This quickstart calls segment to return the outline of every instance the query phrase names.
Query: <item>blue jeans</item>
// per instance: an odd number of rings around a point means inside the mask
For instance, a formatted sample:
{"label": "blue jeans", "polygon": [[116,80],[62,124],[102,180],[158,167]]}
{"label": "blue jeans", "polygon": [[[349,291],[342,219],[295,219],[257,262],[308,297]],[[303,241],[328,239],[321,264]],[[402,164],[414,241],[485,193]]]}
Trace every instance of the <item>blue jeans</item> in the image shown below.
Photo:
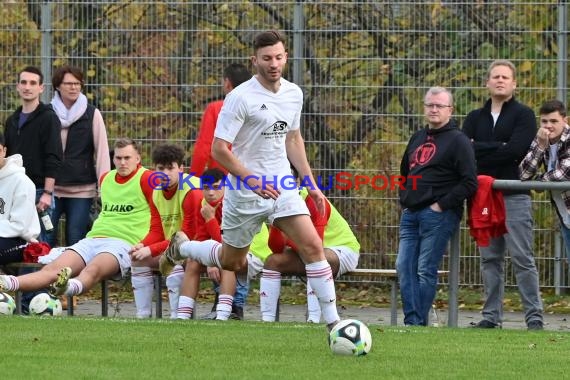
{"label": "blue jeans", "polygon": [[[55,240],[56,238],[55,228],[52,232],[47,233],[40,219],[40,223],[41,229],[40,235],[38,238],[39,241],[46,242],[52,246],[51,242]],[[48,213],[51,219],[53,225],[53,219],[56,203],[55,198],[53,195],[51,205],[47,210]],[[42,188],[36,188],[36,205],[39,201],[39,200],[43,193],[44,189]],[[55,225],[54,223],[54,229]]]}
{"label": "blue jeans", "polygon": [[404,210],[401,217],[400,226],[400,240],[396,266],[399,278],[405,325],[427,325],[429,318],[429,312],[432,306],[436,291],[437,283],[437,272],[448,243],[454,231],[458,228],[460,219],[456,212],[449,210],[437,212],[427,207],[418,211]]}
{"label": "blue jeans", "polygon": [[[234,299],[233,302],[234,306],[242,308],[245,306],[249,290],[249,282],[242,283],[241,281],[237,281],[236,286],[236,291],[234,295]],[[214,282],[214,289],[217,295],[219,293],[219,288],[220,288],[219,284]]]}
{"label": "blue jeans", "polygon": [[80,240],[84,238],[88,231],[90,223],[90,211],[93,200],[92,198],[80,198],[56,197],[56,206],[52,216],[52,222],[54,226],[54,233],[52,234],[52,238],[49,242],[51,246],[58,246],[57,241],[59,222],[62,214],[65,214],[66,219],[65,228],[65,246],[70,246],[76,243]]}

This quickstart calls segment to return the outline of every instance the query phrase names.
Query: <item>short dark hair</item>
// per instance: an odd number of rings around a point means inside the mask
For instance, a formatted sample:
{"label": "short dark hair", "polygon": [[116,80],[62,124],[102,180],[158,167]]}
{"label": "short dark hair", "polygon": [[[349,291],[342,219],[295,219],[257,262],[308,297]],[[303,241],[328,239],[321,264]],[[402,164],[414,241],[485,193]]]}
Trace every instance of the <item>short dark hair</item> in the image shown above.
{"label": "short dark hair", "polygon": [[17,81],[18,83],[20,79],[20,75],[25,72],[35,74],[39,76],[39,83],[40,85],[43,84],[44,78],[42,71],[37,67],[33,66],[27,66],[19,72]]}
{"label": "short dark hair", "polygon": [[228,79],[234,88],[238,86],[242,83],[252,78],[252,74],[245,65],[238,63],[233,63],[229,65],[224,69],[223,77]]}
{"label": "short dark hair", "polygon": [[0,131],[0,145],[5,146],[5,140],[4,133]]}
{"label": "short dark hair", "polygon": [[132,145],[135,150],[140,154],[141,150],[139,144],[134,140],[130,138],[119,138],[115,141],[114,148],[116,149],[120,148],[124,148],[130,145]]}
{"label": "short dark hair", "polygon": [[83,88],[84,82],[84,73],[80,68],[72,66],[66,65],[55,70],[54,74],[52,76],[52,85],[55,91],[60,85],[63,81],[65,74],[71,74],[80,81]]}
{"label": "short dark hair", "polygon": [[563,102],[559,100],[555,99],[544,102],[540,108],[539,113],[539,115],[544,115],[549,114],[554,112],[558,112],[564,117],[566,117],[566,108]]}
{"label": "short dark hair", "polygon": [[174,144],[170,144],[166,143],[158,146],[153,150],[152,154],[152,158],[153,164],[170,165],[173,163],[177,163],[179,166],[183,165],[185,156],[185,152],[183,148],[178,145]]}
{"label": "short dark hair", "polygon": [[283,34],[276,30],[270,30],[258,34],[255,36],[253,45],[254,49],[254,53],[256,53],[258,49],[269,46],[272,46],[280,42],[286,47],[285,38]]}
{"label": "short dark hair", "polygon": [[202,184],[205,184],[210,185],[216,182],[220,181],[224,178],[225,174],[221,169],[217,168],[209,168],[202,174],[201,179]]}

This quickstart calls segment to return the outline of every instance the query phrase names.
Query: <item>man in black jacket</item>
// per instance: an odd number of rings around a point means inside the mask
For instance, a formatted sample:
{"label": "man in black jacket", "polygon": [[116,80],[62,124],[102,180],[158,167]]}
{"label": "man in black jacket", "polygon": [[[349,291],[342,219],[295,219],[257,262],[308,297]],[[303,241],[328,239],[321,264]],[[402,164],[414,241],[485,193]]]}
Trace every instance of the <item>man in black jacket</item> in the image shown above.
{"label": "man in black jacket", "polygon": [[[62,156],[62,145],[60,133],[61,128],[60,121],[51,107],[40,102],[40,96],[44,89],[43,80],[43,75],[37,67],[27,66],[18,75],[17,91],[21,99],[22,104],[6,121],[4,130],[8,155],[21,154],[23,158],[23,163],[27,175],[35,184],[37,193],[36,202],[36,207],[39,213],[47,210],[50,215],[54,207],[53,193],[56,174],[61,164]],[[47,241],[46,232],[43,225],[40,240]]]}
{"label": "man in black jacket", "polygon": [[396,265],[399,277],[405,325],[427,325],[429,313],[435,296],[437,281],[437,271],[451,236],[458,227],[461,219],[464,201],[475,193],[477,188],[476,165],[470,141],[458,128],[451,116],[453,111],[453,96],[447,89],[440,87],[431,87],[424,97],[424,113],[428,121],[428,126],[417,132],[411,137],[401,162],[400,174],[405,177],[415,176],[416,181],[406,181],[404,188],[400,190],[400,202],[403,208],[400,224],[400,241]]}
{"label": "man in black jacket", "polygon": [[[531,109],[515,100],[514,93],[516,86],[516,69],[512,62],[505,60],[495,60],[488,69],[486,85],[491,96],[482,108],[473,111],[468,114],[463,126],[463,132],[471,139],[477,162],[478,174],[487,175],[498,179],[519,180],[518,165],[525,156],[536,133],[536,117]],[[538,274],[533,254],[533,227],[530,192],[517,190],[503,191],[505,203],[507,234],[491,240],[489,247],[480,247],[482,274],[486,299],[482,313],[483,319],[473,326],[480,328],[494,328],[501,325],[503,314],[504,280],[504,267],[505,249],[509,251],[525,313],[525,320],[529,330],[543,329],[543,306],[539,291]]]}

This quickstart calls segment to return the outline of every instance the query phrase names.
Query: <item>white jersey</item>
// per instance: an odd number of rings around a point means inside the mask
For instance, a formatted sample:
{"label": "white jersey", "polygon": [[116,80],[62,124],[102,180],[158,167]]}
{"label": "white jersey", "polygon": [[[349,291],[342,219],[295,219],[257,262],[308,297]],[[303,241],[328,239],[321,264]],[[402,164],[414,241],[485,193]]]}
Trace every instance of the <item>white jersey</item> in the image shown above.
{"label": "white jersey", "polygon": [[[215,137],[222,139],[232,144],[232,151],[236,158],[256,176],[270,182],[276,188],[282,188],[282,180],[287,179],[285,187],[290,185],[291,172],[286,151],[285,138],[288,131],[299,129],[303,98],[302,90],[293,83],[281,78],[281,84],[278,92],[274,93],[263,87],[255,76],[231,91],[226,97],[218,118],[215,133]],[[239,185],[235,176],[230,174],[231,187],[225,186],[226,193],[225,197],[230,199],[236,197],[250,199],[254,199],[259,196],[243,186],[244,179],[240,179]]]}

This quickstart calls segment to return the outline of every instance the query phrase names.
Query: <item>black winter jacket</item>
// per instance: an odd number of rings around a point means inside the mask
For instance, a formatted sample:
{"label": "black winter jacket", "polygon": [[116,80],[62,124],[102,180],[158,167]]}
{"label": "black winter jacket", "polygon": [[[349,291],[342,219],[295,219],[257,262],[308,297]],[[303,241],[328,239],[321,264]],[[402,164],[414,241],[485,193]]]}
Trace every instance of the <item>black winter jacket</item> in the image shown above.
{"label": "black winter jacket", "polygon": [[18,125],[22,107],[20,107],[6,120],[4,132],[5,136],[7,151],[7,155],[12,155],[18,153],[22,155],[24,167],[29,178],[33,181],[37,188],[43,188],[45,177],[55,178],[61,165],[62,155],[61,126],[59,119],[51,107],[40,102],[37,108],[30,114],[20,129]]}
{"label": "black winter jacket", "polygon": [[[495,126],[491,112],[491,100],[489,99],[482,108],[469,112],[463,124],[463,132],[472,140],[477,162],[478,174],[488,175],[497,179],[519,180],[519,164],[525,156],[537,132],[536,116],[530,108],[517,101],[513,97],[503,105]],[[520,191],[503,191],[505,195],[518,193],[529,194],[526,190]]]}

